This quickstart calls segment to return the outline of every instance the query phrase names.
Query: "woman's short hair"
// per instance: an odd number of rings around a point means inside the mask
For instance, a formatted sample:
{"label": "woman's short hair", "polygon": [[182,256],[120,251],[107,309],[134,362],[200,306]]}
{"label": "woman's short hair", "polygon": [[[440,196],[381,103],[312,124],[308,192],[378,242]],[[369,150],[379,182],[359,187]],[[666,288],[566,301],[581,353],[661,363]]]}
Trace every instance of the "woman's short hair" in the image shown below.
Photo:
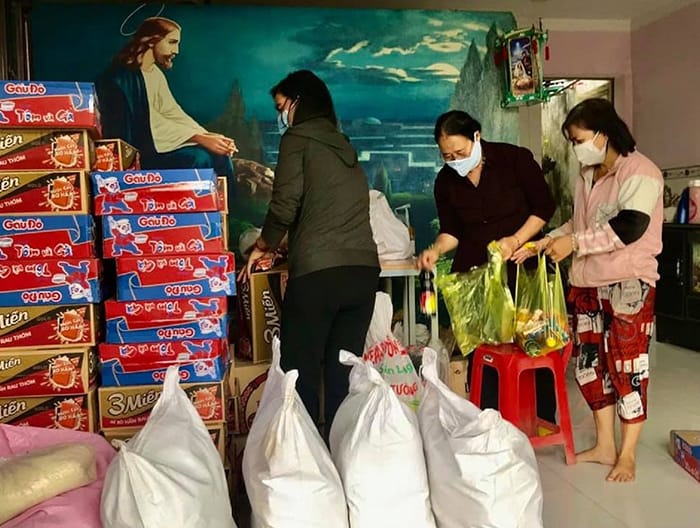
{"label": "woman's short hair", "polygon": [[619,116],[610,101],[602,98],[592,98],[583,101],[572,108],[568,114],[561,128],[564,138],[569,139],[569,129],[572,125],[584,129],[605,134],[608,138],[610,143],[616,151],[625,156],[636,149],[636,142],[625,122]]}
{"label": "woman's short hair", "polygon": [[474,140],[474,136],[477,131],[481,132],[481,124],[466,112],[459,110],[453,110],[442,114],[438,118],[435,125],[434,134],[435,143],[438,143],[441,136],[444,135],[450,136],[459,135],[463,136],[470,140]]}
{"label": "woman's short hair", "polygon": [[309,70],[299,70],[291,73],[271,88],[270,93],[273,98],[278,94],[285,96],[292,100],[298,100],[294,115],[294,125],[298,124],[309,119],[319,117],[329,119],[336,127],[338,123],[332,98],[327,86],[319,77]]}

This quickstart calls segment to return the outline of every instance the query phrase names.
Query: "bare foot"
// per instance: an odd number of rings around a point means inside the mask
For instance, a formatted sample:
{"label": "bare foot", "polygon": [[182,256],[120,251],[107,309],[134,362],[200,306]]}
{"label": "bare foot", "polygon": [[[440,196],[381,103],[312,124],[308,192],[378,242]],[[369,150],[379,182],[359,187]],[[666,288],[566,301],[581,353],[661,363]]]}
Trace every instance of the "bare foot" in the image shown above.
{"label": "bare foot", "polygon": [[605,479],[610,482],[631,482],[635,480],[636,464],[634,457],[618,457],[618,459],[613,468]]}
{"label": "bare foot", "polygon": [[616,464],[617,458],[617,454],[614,445],[609,447],[596,445],[592,448],[576,454],[576,463],[596,463],[613,466]]}

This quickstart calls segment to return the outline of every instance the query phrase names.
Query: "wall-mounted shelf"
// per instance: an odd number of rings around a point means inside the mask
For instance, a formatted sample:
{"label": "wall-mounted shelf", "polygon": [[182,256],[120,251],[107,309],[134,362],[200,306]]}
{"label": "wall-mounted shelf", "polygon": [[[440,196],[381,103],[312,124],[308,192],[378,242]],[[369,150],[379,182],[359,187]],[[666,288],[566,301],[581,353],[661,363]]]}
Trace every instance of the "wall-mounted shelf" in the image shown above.
{"label": "wall-mounted shelf", "polygon": [[691,166],[663,169],[662,171],[664,178],[670,178],[675,179],[686,178],[690,179],[699,178],[700,180],[700,165],[695,165]]}

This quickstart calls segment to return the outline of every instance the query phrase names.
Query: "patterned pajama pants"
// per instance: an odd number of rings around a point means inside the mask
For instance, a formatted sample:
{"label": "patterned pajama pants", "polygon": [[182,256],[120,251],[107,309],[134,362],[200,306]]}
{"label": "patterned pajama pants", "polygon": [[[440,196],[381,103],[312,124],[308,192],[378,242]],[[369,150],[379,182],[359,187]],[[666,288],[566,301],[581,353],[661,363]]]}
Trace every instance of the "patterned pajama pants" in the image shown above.
{"label": "patterned pajama pants", "polygon": [[573,317],[573,328],[575,335],[574,359],[576,380],[590,408],[595,411],[611,405],[616,405],[618,414],[622,422],[635,423],[644,421],[647,416],[647,390],[649,375],[649,341],[653,331],[655,288],[639,280],[632,280],[596,288],[586,288],[572,287],[567,300]]}

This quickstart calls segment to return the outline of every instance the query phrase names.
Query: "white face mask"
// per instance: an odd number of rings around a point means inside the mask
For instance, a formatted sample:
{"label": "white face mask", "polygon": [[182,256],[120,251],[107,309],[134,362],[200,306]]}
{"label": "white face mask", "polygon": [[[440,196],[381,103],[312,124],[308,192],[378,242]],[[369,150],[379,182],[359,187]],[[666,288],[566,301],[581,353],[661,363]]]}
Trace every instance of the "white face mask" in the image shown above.
{"label": "white face mask", "polygon": [[593,166],[601,164],[605,160],[607,143],[600,149],[595,146],[594,142],[599,133],[596,133],[593,138],[582,143],[574,146],[573,147],[575,155],[579,162],[584,166]]}
{"label": "white face mask", "polygon": [[289,127],[289,123],[288,119],[289,111],[286,109],[279,113],[278,114],[277,124],[278,126],[278,130],[281,135],[284,134]]}
{"label": "white face mask", "polygon": [[469,156],[465,158],[445,162],[446,164],[457,172],[462,177],[466,177],[468,173],[478,166],[481,161],[482,153],[480,141],[475,139]]}

